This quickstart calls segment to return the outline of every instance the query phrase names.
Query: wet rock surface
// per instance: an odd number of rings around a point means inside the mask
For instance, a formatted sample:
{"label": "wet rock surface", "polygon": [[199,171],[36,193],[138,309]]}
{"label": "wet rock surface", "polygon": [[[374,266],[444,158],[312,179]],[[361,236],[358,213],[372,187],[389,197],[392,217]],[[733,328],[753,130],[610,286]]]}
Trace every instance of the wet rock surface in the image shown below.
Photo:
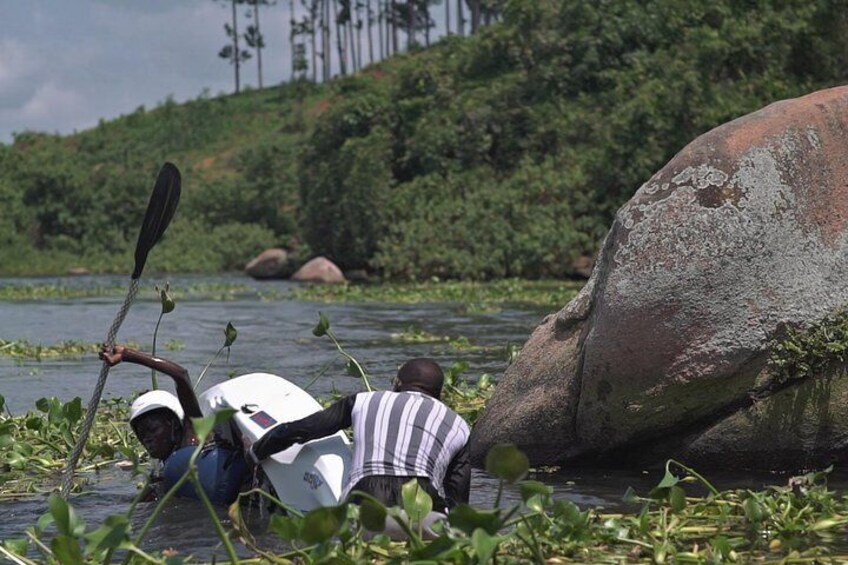
{"label": "wet rock surface", "polygon": [[820,319],[848,301],[848,88],[840,87],[777,103],[712,130],[693,141],[641,187],[616,216],[588,284],[576,299],[537,328],[504,378],[472,435],[473,457],[479,462],[492,444],[505,441],[520,445],[535,464],[648,463],[675,456],[703,466],[793,468],[841,457],[848,432],[848,419],[821,415],[847,412],[848,400],[840,387],[832,388],[841,368],[789,389],[777,389],[767,361],[772,342],[785,326],[800,327]]}

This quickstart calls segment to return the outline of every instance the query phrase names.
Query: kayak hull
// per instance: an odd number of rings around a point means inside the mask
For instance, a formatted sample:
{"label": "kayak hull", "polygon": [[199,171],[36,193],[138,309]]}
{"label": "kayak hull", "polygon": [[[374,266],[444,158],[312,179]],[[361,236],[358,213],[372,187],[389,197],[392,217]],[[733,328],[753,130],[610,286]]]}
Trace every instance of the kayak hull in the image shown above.
{"label": "kayak hull", "polygon": [[[294,446],[275,454],[260,463],[280,502],[300,511],[307,511],[318,507],[339,504],[351,467],[351,451],[349,442],[342,431],[330,436]],[[278,424],[297,420],[321,410],[322,406],[308,393],[283,377],[267,373],[252,373],[233,378],[210,388],[199,396],[202,411],[207,415],[229,408],[236,410],[232,420],[239,433],[254,442]]]}

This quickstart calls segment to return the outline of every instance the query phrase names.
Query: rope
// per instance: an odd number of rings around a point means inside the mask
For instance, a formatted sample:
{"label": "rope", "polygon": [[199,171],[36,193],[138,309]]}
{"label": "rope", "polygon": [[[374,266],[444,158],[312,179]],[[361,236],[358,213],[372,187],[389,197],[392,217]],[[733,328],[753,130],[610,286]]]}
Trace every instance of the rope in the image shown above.
{"label": "rope", "polygon": [[[88,439],[109,371],[110,367],[104,360],[96,386],[86,410],[86,414],[80,434],[63,472],[61,492],[61,497],[66,500],[71,488],[76,465]],[[110,348],[114,345],[116,336],[137,294],[139,283],[138,278],[131,279],[127,295],[121,308],[108,331],[104,346]]]}

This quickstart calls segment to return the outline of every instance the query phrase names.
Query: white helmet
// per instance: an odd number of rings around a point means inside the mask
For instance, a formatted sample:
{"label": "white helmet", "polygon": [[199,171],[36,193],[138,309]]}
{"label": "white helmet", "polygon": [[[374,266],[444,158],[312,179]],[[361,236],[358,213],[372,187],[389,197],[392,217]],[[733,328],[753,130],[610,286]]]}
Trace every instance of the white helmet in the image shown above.
{"label": "white helmet", "polygon": [[140,416],[148,412],[159,409],[164,408],[168,409],[176,415],[182,423],[184,416],[184,411],[177,397],[169,392],[162,390],[154,390],[141,395],[132,404],[130,410],[130,423]]}

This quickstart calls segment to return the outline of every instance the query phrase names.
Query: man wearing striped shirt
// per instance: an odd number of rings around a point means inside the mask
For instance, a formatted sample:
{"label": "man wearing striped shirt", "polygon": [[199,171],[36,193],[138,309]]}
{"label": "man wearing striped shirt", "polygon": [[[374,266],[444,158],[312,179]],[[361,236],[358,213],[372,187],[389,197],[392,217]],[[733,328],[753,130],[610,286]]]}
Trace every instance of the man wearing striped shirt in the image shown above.
{"label": "man wearing striped shirt", "polygon": [[438,364],[431,359],[417,358],[409,361],[400,368],[391,391],[368,392],[351,395],[323,410],[297,421],[278,425],[253,444],[248,451],[249,456],[257,462],[296,443],[302,443],[333,434],[343,428],[352,427],[354,448],[352,468],[346,492],[363,491],[375,497],[388,506],[401,506],[401,486],[416,477],[419,484],[433,498],[434,510],[443,512],[457,504],[468,501],[470,485],[470,463],[467,443],[470,433],[469,427],[461,417],[440,401],[444,376]]}

